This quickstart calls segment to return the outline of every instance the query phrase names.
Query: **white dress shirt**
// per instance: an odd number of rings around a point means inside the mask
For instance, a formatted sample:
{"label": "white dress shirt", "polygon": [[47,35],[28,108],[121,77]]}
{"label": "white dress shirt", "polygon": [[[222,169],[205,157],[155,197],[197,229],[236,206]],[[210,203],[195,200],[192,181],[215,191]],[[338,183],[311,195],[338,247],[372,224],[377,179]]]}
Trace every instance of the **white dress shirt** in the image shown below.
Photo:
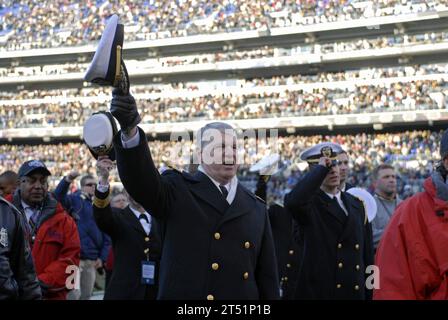
{"label": "white dress shirt", "polygon": [[28,224],[29,222],[31,217],[34,213],[36,210],[27,204],[23,201],[21,201],[22,206],[24,210],[26,216],[26,220]]}
{"label": "white dress shirt", "polygon": [[140,216],[142,213],[138,211],[131,206],[129,206],[130,209],[134,214],[140,222],[147,235],[149,235],[151,230],[152,222],[151,215],[150,215],[146,212],[143,213],[147,218],[149,222],[149,223],[144,220],[145,219],[140,219]]}
{"label": "white dress shirt", "polygon": [[133,137],[127,138],[125,136],[122,132],[121,136],[121,140],[123,148],[127,149],[135,147],[139,144],[140,138],[139,130],[137,128],[137,132]]}
{"label": "white dress shirt", "polygon": [[[231,180],[230,182],[225,185],[221,185],[223,186],[227,189],[228,193],[226,199],[229,204],[233,204],[232,203],[236,195],[236,191],[238,183],[238,179],[235,175]],[[222,193],[220,187],[221,184],[206,173],[203,167],[200,165],[197,170],[205,174],[215,185],[219,191],[221,193]]]}
{"label": "white dress shirt", "polygon": [[341,208],[345,213],[348,217],[348,211],[347,211],[345,206],[341,198],[341,192],[339,191],[338,193],[334,194],[335,195],[325,192],[332,200],[335,196],[337,200],[337,201]]}

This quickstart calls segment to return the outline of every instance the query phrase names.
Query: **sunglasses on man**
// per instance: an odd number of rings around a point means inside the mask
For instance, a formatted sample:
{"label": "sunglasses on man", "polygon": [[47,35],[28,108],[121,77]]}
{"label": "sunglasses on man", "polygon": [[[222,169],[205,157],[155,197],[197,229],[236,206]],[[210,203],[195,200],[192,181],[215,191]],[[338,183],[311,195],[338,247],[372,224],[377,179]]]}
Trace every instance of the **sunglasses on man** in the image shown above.
{"label": "sunglasses on man", "polygon": [[95,186],[95,188],[97,184],[95,183],[87,183],[84,185],[90,187]]}

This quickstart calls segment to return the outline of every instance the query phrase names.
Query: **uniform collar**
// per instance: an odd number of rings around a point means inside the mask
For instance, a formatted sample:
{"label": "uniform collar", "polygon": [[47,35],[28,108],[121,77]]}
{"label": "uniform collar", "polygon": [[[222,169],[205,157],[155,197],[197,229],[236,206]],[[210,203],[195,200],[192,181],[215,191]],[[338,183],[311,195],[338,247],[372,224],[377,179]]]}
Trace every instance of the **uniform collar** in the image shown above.
{"label": "uniform collar", "polygon": [[335,196],[339,202],[343,201],[341,199],[341,191],[339,191],[335,194],[331,194],[324,191],[327,196],[331,199],[333,199]]}
{"label": "uniform collar", "polygon": [[[226,200],[230,204],[232,203],[235,197],[238,183],[238,178],[237,180],[236,174],[231,180],[230,182],[225,185],[221,185],[223,186],[227,189],[228,193]],[[221,184],[210,176],[206,172],[202,166],[201,164],[198,168],[198,172],[199,171],[206,175],[213,183],[218,189],[221,194],[221,190],[220,188]]]}
{"label": "uniform collar", "polygon": [[141,214],[144,214],[148,219],[148,221],[151,221],[151,217],[146,211],[143,213],[142,213],[139,211],[135,209],[131,206],[129,204],[129,208],[132,212],[137,218],[138,219],[139,219]]}

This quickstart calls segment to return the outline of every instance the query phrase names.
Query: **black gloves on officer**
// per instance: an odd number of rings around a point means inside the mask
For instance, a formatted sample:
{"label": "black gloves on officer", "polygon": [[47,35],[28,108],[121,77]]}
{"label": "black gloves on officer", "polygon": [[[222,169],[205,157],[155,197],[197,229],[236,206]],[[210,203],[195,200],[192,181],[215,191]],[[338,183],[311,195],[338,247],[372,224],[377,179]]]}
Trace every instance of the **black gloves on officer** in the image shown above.
{"label": "black gloves on officer", "polygon": [[111,103],[110,111],[120,124],[122,130],[127,133],[131,129],[136,126],[142,120],[138,112],[135,100],[131,94],[124,95],[122,89],[114,89],[112,93],[113,97]]}

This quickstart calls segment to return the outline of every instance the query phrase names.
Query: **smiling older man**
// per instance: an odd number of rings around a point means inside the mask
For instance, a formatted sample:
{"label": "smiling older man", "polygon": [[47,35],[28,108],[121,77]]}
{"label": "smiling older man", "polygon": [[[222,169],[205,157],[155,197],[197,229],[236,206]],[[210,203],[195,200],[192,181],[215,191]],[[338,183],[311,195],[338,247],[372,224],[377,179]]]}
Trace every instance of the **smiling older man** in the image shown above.
{"label": "smiling older man", "polygon": [[208,124],[199,131],[199,158],[201,163],[195,175],[170,169],[160,175],[152,159],[144,132],[136,126],[140,119],[134,99],[129,95],[123,95],[115,89],[111,106],[111,112],[120,124],[122,131],[115,138],[114,144],[117,154],[117,165],[122,182],[130,195],[165,226],[162,258],[160,268],[159,299],[278,299],[279,291],[276,261],[270,225],[265,204],[259,200],[239,183],[236,174],[237,169],[236,134],[232,127],[224,123],[216,122]]}

